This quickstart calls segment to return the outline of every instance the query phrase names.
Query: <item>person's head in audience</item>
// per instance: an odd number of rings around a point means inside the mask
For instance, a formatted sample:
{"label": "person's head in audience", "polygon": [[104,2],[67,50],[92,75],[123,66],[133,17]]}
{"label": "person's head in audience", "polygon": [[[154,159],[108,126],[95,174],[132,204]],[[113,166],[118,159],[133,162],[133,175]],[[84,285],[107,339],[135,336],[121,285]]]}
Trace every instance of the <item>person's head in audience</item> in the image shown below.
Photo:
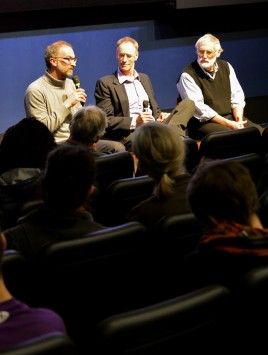
{"label": "person's head in audience", "polygon": [[44,201],[53,208],[59,208],[62,210],[68,210],[73,211],[81,208],[93,191],[93,185],[95,177],[95,159],[90,150],[85,145],[67,145],[61,144],[50,152],[47,161],[42,181],[44,193]]}
{"label": "person's head in audience", "polygon": [[67,141],[73,142],[77,142],[85,145],[93,149],[95,145],[105,133],[107,125],[107,119],[106,114],[103,110],[98,107],[93,105],[88,106],[84,107],[75,113],[72,119],[70,126],[70,137]]}
{"label": "person's head in audience", "polygon": [[0,174],[15,168],[36,168],[43,169],[44,167],[48,152],[57,145],[52,134],[46,126],[41,122],[32,117],[24,118],[17,123],[8,128],[4,134],[0,147]]}
{"label": "person's head in audience", "polygon": [[259,203],[257,191],[249,171],[246,167],[239,163],[234,161],[216,160],[202,160],[192,177],[187,188],[187,197],[190,205],[195,215],[199,218],[204,221],[210,226],[215,226],[222,222],[226,223],[235,222],[244,225],[248,225],[254,227],[262,227],[260,223],[258,215]]}
{"label": "person's head in audience", "polygon": [[237,287],[242,277],[249,271],[262,265],[267,265],[268,259],[268,229],[264,229],[258,214],[259,202],[255,184],[248,169],[237,161],[220,159],[216,160],[203,160],[200,163],[190,179],[186,192],[189,204],[195,216],[205,224],[205,229],[198,241],[196,250],[186,256],[185,261],[187,265],[185,271],[188,280],[195,289],[205,284],[216,283],[223,284],[232,289]]}
{"label": "person's head in audience", "polygon": [[132,150],[138,161],[138,168],[140,172],[153,178],[156,184],[155,192],[158,197],[164,196],[167,197],[171,195],[173,191],[174,179],[179,175],[185,173],[184,163],[185,153],[184,144],[177,130],[172,127],[173,126],[163,124],[159,122],[148,122],[147,124],[137,127],[134,133],[132,145]]}

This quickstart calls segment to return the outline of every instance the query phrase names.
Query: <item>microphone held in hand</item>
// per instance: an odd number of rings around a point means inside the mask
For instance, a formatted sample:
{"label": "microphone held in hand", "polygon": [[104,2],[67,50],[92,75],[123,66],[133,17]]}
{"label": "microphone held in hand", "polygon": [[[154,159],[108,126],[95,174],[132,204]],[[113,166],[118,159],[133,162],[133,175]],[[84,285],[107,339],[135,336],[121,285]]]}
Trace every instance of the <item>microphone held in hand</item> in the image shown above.
{"label": "microphone held in hand", "polygon": [[[79,89],[81,87],[80,80],[78,76],[73,76],[72,79],[75,85],[76,89]],[[84,102],[81,102],[81,105],[84,106]]]}
{"label": "microphone held in hand", "polygon": [[78,76],[73,76],[73,78],[72,79],[75,85],[76,89],[80,88],[80,80]]}
{"label": "microphone held in hand", "polygon": [[149,106],[150,108],[149,101],[148,100],[144,100],[143,103],[143,112],[149,112]]}

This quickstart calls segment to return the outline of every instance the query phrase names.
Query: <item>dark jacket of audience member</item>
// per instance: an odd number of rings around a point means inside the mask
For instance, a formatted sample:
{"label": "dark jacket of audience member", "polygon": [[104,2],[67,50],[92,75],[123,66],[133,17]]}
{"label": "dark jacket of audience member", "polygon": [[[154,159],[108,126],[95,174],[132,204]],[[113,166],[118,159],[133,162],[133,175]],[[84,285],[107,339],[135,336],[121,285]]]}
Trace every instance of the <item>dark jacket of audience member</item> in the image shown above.
{"label": "dark jacket of audience member", "polygon": [[86,211],[84,204],[92,193],[95,174],[95,162],[94,157],[91,152],[87,147],[80,145],[69,145],[61,144],[53,150],[49,154],[42,181],[44,204],[32,211],[27,215],[20,219],[17,226],[4,231],[7,241],[7,247],[21,251],[26,258],[32,258],[48,244],[58,241],[84,237],[90,232],[106,228],[95,222],[90,212]]}

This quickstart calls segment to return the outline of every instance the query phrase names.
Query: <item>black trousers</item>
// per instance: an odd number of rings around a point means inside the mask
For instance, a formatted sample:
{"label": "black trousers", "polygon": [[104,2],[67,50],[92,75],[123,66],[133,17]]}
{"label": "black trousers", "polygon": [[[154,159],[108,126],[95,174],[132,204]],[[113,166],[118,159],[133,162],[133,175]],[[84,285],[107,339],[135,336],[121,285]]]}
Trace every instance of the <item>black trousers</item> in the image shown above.
{"label": "black trousers", "polygon": [[[202,140],[202,139],[206,134],[219,131],[223,131],[232,130],[232,129],[218,123],[209,121],[201,123],[199,120],[194,117],[193,117],[189,120],[188,124],[187,129],[189,137],[196,140]],[[254,123],[247,118],[243,117],[247,122],[244,127],[251,127],[253,126],[259,129],[261,135],[264,129],[263,127],[259,125]],[[224,116],[224,117],[231,120],[235,120],[231,114]]]}

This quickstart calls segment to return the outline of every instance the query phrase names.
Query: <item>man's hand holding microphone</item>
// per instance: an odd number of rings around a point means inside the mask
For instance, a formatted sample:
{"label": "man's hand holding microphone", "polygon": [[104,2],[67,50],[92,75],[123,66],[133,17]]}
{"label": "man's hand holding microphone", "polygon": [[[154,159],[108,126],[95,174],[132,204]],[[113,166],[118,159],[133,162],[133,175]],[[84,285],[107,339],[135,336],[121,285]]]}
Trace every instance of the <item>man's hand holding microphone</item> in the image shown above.
{"label": "man's hand holding microphone", "polygon": [[148,100],[144,100],[143,103],[143,111],[137,116],[136,121],[136,126],[138,126],[144,123],[151,122],[151,121],[155,121],[155,119],[152,115],[152,110],[150,109],[150,105]]}
{"label": "man's hand holding microphone", "polygon": [[78,103],[79,101],[83,107],[84,106],[86,101],[87,94],[86,94],[85,90],[80,87],[80,80],[78,76],[73,76],[73,78],[72,78],[76,88],[76,92],[75,90],[71,95],[70,93],[69,97],[65,100],[64,104],[66,108],[68,108],[72,107]]}

